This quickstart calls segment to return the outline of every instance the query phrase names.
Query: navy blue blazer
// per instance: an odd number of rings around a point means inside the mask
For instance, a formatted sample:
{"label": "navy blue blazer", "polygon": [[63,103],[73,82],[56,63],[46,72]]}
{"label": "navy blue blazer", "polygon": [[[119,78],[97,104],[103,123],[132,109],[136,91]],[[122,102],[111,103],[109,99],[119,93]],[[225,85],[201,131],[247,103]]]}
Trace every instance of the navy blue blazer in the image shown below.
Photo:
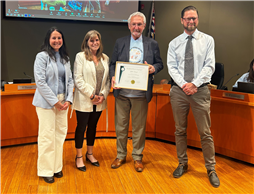
{"label": "navy blue blazer", "polygon": [[[143,57],[143,61],[147,61],[147,63],[154,66],[155,70],[154,74],[149,74],[148,83],[148,87],[146,92],[146,96],[147,102],[150,102],[152,98],[152,92],[154,81],[153,76],[163,69],[163,65],[162,60],[160,56],[160,52],[157,41],[154,40],[150,38],[143,36],[142,35],[143,45],[143,50],[144,52]],[[131,35],[117,39],[115,44],[114,49],[111,60],[109,70],[110,80],[112,80],[112,77],[115,76],[115,71],[116,61],[129,62],[129,57],[130,43]],[[120,92],[119,88],[118,90],[113,90],[114,97],[118,96]]]}

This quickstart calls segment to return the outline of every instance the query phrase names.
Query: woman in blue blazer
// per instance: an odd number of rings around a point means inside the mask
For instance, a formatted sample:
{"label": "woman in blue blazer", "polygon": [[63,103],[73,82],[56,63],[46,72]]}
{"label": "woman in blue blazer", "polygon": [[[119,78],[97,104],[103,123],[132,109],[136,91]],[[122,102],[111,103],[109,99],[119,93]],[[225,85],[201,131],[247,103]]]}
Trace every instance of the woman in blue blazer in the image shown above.
{"label": "woman in blue blazer", "polygon": [[38,148],[38,153],[37,170],[38,176],[43,177],[45,182],[50,183],[54,183],[54,177],[61,178],[63,175],[62,170],[63,164],[62,160],[63,150],[63,144],[65,140],[67,132],[67,120],[68,108],[73,99],[73,83],[72,74],[70,68],[70,62],[62,32],[55,27],[51,27],[48,31],[44,40],[40,53],[37,54],[34,64],[34,75],[37,88],[34,97],[32,104],[35,106],[39,121]]}

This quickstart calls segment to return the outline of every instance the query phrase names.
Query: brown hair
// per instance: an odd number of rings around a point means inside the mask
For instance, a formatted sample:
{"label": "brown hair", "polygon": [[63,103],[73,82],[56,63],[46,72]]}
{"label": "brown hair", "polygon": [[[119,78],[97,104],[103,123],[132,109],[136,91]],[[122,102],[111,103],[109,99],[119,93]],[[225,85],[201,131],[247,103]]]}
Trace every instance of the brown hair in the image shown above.
{"label": "brown hair", "polygon": [[100,42],[100,46],[98,50],[97,51],[96,56],[98,61],[102,58],[104,61],[103,53],[102,55],[103,49],[102,41],[101,39],[101,35],[98,31],[94,30],[92,30],[88,32],[87,33],[85,36],[81,46],[81,50],[84,51],[86,59],[90,61],[93,61],[92,53],[91,52],[88,45],[88,40],[91,38],[96,38],[94,37],[98,36]]}
{"label": "brown hair", "polygon": [[253,59],[250,64],[249,75],[247,79],[249,82],[254,82],[254,73],[253,69],[254,63],[254,59]]}
{"label": "brown hair", "polygon": [[55,52],[53,48],[51,46],[49,42],[50,42],[50,38],[52,33],[55,31],[56,31],[61,34],[63,43],[64,44],[60,47],[59,52],[61,58],[60,60],[64,65],[67,62],[69,62],[69,55],[67,50],[63,33],[56,27],[51,27],[47,32],[47,33],[42,46],[41,47],[41,51],[44,51],[48,53],[50,57],[51,58],[55,61],[56,61]]}
{"label": "brown hair", "polygon": [[192,6],[188,6],[184,8],[181,13],[181,18],[183,18],[186,11],[187,11],[191,10],[196,11],[196,12],[199,18],[199,16],[198,11],[196,7]]}

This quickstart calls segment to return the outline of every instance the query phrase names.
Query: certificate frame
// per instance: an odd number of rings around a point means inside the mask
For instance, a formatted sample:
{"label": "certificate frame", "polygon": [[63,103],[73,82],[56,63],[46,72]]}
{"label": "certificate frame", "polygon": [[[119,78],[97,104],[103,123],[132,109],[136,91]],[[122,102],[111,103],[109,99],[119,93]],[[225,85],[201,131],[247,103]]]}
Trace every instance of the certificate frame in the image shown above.
{"label": "certificate frame", "polygon": [[148,82],[149,72],[149,68],[148,70],[149,64],[138,63],[134,63],[117,61],[116,63],[115,74],[115,82],[114,87],[118,87],[120,88],[136,90],[147,91]]}

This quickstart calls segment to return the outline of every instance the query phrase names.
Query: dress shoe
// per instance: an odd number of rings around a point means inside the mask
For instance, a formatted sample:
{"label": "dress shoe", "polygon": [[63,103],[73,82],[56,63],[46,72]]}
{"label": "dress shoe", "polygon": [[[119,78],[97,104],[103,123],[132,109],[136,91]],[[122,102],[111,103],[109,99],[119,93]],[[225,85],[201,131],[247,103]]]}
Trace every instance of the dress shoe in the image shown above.
{"label": "dress shoe", "polygon": [[143,168],[142,160],[135,160],[134,163],[134,167],[137,172],[142,172],[144,167]]}
{"label": "dress shoe", "polygon": [[60,178],[64,176],[63,175],[62,171],[61,171],[57,173],[54,173],[54,175],[56,178]]}
{"label": "dress shoe", "polygon": [[178,178],[182,176],[187,170],[188,168],[188,164],[183,164],[181,162],[173,173],[174,178]]}
{"label": "dress shoe", "polygon": [[93,165],[99,167],[100,166],[98,161],[96,162],[91,162],[91,161],[88,157],[87,155],[94,155],[92,154],[94,153],[90,154],[87,152],[86,155],[86,161],[88,161]]}
{"label": "dress shoe", "polygon": [[120,166],[126,162],[126,158],[122,159],[120,159],[116,158],[111,165],[111,168],[115,169],[120,167]]}
{"label": "dress shoe", "polygon": [[77,161],[76,163],[77,159],[78,158],[82,158],[83,156],[78,157],[76,156],[75,160],[76,168],[81,171],[85,172],[86,170],[86,166],[81,167],[77,167]]}
{"label": "dress shoe", "polygon": [[208,173],[209,180],[212,186],[216,188],[220,186],[220,181],[215,170],[207,170],[207,175]]}
{"label": "dress shoe", "polygon": [[54,177],[53,176],[51,177],[43,177],[44,181],[48,183],[54,183]]}

